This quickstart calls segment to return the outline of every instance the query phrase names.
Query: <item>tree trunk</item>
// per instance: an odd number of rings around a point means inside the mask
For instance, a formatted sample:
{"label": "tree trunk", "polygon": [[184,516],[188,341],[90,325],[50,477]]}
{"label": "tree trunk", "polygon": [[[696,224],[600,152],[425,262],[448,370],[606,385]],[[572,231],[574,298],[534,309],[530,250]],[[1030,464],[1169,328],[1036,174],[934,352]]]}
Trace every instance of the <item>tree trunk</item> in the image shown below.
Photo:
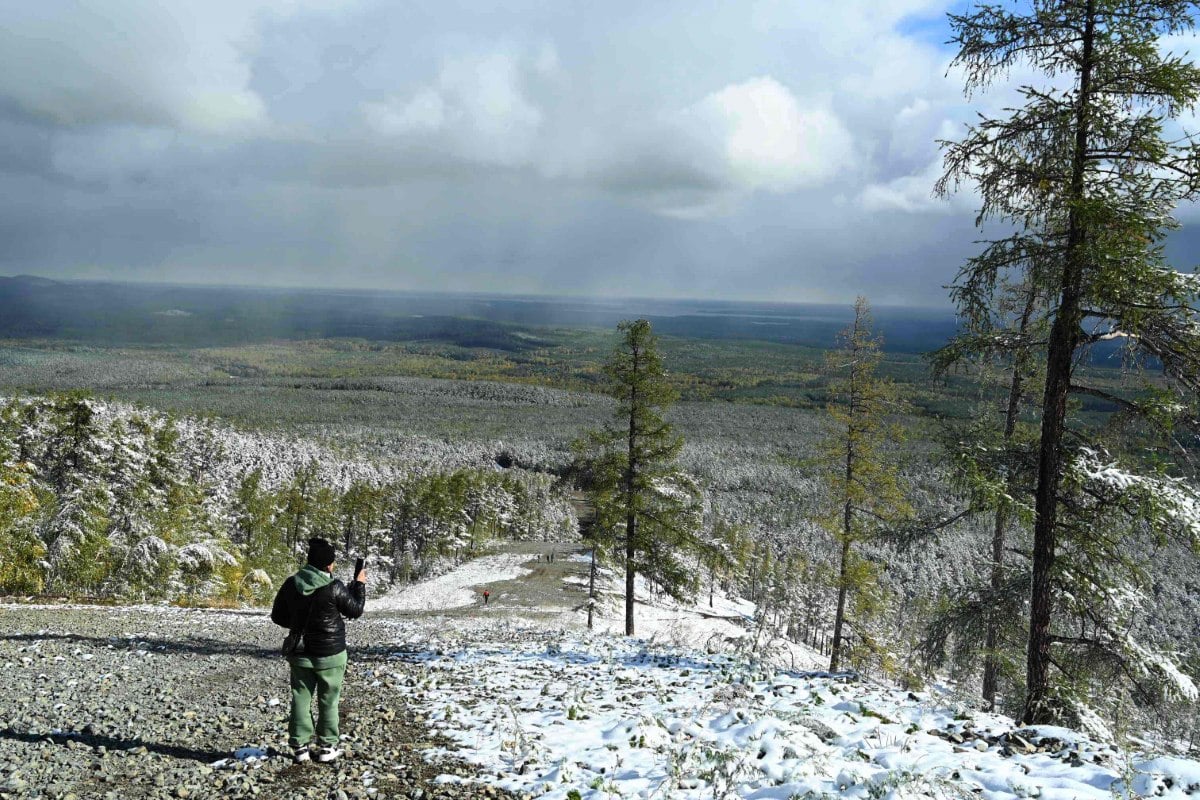
{"label": "tree trunk", "polygon": [[[855,460],[854,439],[854,417],[856,410],[857,389],[856,372],[857,357],[851,367],[849,422],[846,434],[845,483],[845,499],[843,511],[843,535],[838,584],[838,603],[836,612],[829,672],[836,672],[840,665],[842,638],[846,600],[848,589],[847,577],[850,552],[853,508],[850,492],[854,475]],[[860,319],[856,309],[855,332],[857,332]]]}
{"label": "tree trunk", "polygon": [[625,609],[625,635],[632,637],[635,633],[634,613],[635,579],[634,558],[635,554],[634,541],[637,520],[635,514],[631,513],[627,515],[626,528],[626,540]]}
{"label": "tree trunk", "polygon": [[1048,343],[1046,384],[1043,402],[1036,499],[1031,591],[1030,629],[1027,656],[1027,694],[1022,718],[1025,725],[1054,722],[1055,714],[1049,703],[1048,671],[1050,660],[1050,634],[1052,603],[1052,578],[1056,549],[1057,496],[1062,469],[1062,443],[1074,355],[1079,341],[1085,232],[1078,204],[1084,197],[1084,168],[1090,131],[1088,109],[1095,34],[1095,0],[1087,0],[1079,81],[1079,98],[1076,110],[1075,134],[1069,202],[1068,231],[1060,300]]}
{"label": "tree trunk", "polygon": [[841,651],[843,626],[847,593],[847,564],[850,552],[850,542],[848,537],[843,540],[841,555],[841,563],[839,577],[839,584],[838,601],[831,649],[830,672],[837,672],[839,668]]}
{"label": "tree trunk", "polygon": [[[635,592],[635,563],[637,518],[634,492],[636,471],[638,466],[636,462],[636,412],[638,399],[636,386],[631,386],[629,420],[626,483],[626,500],[625,561],[626,570],[625,581],[625,636],[635,636],[634,608]],[[632,351],[634,376],[638,371],[640,353],[635,346]]]}
{"label": "tree trunk", "polygon": [[[999,676],[999,660],[997,655],[1000,622],[994,603],[988,612],[982,692],[988,711],[995,711]],[[1023,390],[1024,369],[1029,356],[1021,350],[1014,358],[1006,414],[1003,440],[1007,451],[1014,434]],[[998,597],[1003,583],[1004,544],[1008,517],[1007,510],[1002,507],[997,510],[992,542],[992,558],[990,584],[994,597]],[[1019,324],[1019,331],[1023,338],[1027,332],[1037,295],[1036,291],[1031,285]],[[1014,496],[1016,480],[1011,464],[1006,465],[1006,484],[1009,496]]]}
{"label": "tree trunk", "polygon": [[[995,711],[998,682],[999,665],[996,653],[999,641],[999,621],[996,617],[996,611],[993,606],[988,612],[982,691],[983,698],[987,704],[987,711]],[[1002,584],[1003,548],[1008,514],[1002,509],[998,509],[996,515],[992,543],[992,559],[990,583],[995,598]]]}
{"label": "tree trunk", "polygon": [[594,542],[591,551],[591,560],[589,572],[588,607],[587,625],[589,630],[593,630],[593,618],[595,598],[596,557],[596,546]]}

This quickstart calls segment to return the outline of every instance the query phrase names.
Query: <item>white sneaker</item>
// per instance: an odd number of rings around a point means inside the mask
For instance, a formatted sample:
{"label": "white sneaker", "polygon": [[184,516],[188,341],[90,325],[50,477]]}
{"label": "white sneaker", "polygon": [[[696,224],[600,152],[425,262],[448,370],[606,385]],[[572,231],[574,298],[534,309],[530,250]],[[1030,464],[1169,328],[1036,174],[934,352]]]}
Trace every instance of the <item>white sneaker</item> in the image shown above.
{"label": "white sneaker", "polygon": [[308,763],[311,759],[311,755],[310,748],[307,745],[293,748],[293,758],[295,763]]}
{"label": "white sneaker", "polygon": [[333,762],[343,754],[343,750],[330,746],[322,746],[317,755],[316,760],[321,763],[326,763]]}

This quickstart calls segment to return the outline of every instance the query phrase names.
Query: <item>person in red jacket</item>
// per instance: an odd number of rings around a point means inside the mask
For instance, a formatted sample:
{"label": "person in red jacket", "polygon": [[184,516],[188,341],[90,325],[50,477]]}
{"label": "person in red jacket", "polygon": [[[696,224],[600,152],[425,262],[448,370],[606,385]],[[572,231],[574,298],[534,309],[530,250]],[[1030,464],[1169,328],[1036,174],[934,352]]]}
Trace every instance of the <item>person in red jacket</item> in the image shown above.
{"label": "person in red jacket", "polygon": [[[349,587],[331,576],[337,556],[333,546],[323,538],[311,538],[305,566],[283,583],[276,595],[271,614],[272,622],[283,627],[302,630],[301,644],[288,659],[290,667],[291,707],[288,730],[289,740],[296,762],[309,762],[314,733],[319,747],[317,762],[333,762],[343,753],[337,746],[340,739],[338,706],[347,660],[344,618],[356,619],[364,613],[366,598],[366,570],[360,571]],[[315,695],[318,711],[315,732],[312,715],[312,702]]]}

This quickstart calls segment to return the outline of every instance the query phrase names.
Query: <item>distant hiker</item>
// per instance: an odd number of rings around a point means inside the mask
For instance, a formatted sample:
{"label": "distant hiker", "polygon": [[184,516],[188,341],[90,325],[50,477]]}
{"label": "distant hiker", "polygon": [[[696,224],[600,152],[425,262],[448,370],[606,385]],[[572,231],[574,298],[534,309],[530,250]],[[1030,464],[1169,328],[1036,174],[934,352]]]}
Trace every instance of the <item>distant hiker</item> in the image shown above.
{"label": "distant hiker", "polygon": [[485,606],[487,606],[489,601],[490,593],[489,589],[482,592]]}
{"label": "distant hiker", "polygon": [[302,632],[302,644],[288,658],[290,669],[291,705],[288,732],[294,758],[298,762],[309,762],[314,733],[311,705],[315,694],[318,708],[315,735],[320,748],[315,759],[320,762],[333,762],[343,753],[337,746],[339,739],[339,699],[348,658],[343,617],[355,620],[364,613],[366,596],[366,570],[359,571],[349,587],[331,576],[337,558],[334,547],[323,538],[311,538],[306,565],[282,584],[274,600],[271,618],[276,625]]}

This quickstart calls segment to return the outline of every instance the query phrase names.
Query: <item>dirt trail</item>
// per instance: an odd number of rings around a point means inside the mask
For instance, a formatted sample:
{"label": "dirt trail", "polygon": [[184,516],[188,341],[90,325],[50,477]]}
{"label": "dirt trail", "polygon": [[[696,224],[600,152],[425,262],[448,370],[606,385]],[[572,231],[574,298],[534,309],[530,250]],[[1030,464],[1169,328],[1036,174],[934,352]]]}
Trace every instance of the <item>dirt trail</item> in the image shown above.
{"label": "dirt trail", "polygon": [[[529,556],[521,566],[530,573],[516,578],[474,584],[475,602],[470,606],[430,611],[377,611],[380,616],[413,617],[435,614],[453,617],[478,617],[518,614],[526,618],[551,618],[580,608],[587,598],[586,585],[578,582],[587,578],[589,566],[584,558],[590,550],[577,542],[518,542],[505,544],[496,553]],[[485,606],[483,594],[484,589],[491,593]],[[566,582],[573,577],[575,582]]]}

